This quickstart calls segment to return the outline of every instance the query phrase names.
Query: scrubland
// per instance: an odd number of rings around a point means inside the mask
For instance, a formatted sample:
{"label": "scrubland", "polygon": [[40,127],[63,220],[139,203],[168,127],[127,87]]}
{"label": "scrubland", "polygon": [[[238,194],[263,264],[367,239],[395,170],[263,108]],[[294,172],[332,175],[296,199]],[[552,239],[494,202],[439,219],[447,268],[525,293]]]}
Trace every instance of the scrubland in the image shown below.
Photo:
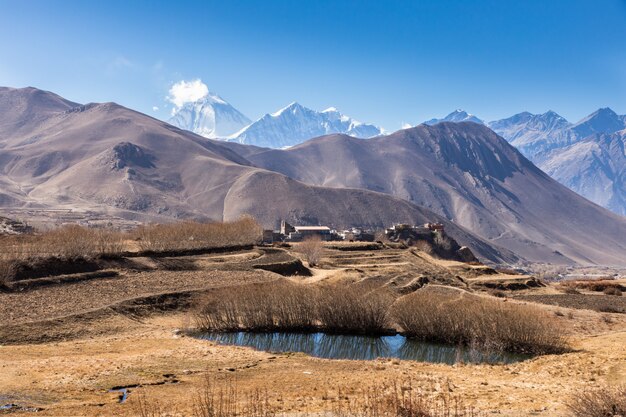
{"label": "scrubland", "polygon": [[[55,416],[74,415],[260,417],[297,414],[375,417],[464,417],[496,414],[504,416],[597,416],[622,412],[623,385],[626,381],[626,315],[621,313],[623,297],[605,294],[606,288],[619,288],[625,281],[617,279],[546,284],[508,270],[441,259],[419,249],[377,244],[310,244],[270,247],[256,244],[261,230],[250,218],[227,224],[182,223],[168,226],[146,226],[128,233],[67,227],[33,236],[3,238],[0,276],[9,277],[9,285],[0,291],[0,406],[11,403],[11,413]],[[198,331],[314,332],[377,335],[399,332],[411,338],[488,350],[532,354],[534,358],[513,364],[437,364],[383,358],[371,361],[328,360],[310,357],[298,352],[274,353],[218,344],[193,337]],[[58,263],[78,265],[86,259],[96,259],[88,271],[53,268]],[[128,387],[129,401],[120,404],[113,387]],[[28,267],[50,267],[46,276],[29,274]],[[276,268],[301,261],[299,269]],[[569,287],[578,294],[563,293]]]}

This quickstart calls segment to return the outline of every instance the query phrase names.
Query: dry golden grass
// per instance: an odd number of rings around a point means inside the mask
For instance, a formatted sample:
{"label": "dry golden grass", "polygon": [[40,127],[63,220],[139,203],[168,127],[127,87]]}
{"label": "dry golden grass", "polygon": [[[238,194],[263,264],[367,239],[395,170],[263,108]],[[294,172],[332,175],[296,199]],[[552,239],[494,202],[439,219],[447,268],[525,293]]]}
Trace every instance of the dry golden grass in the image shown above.
{"label": "dry golden grass", "polygon": [[547,314],[539,308],[500,301],[467,294],[458,298],[453,298],[448,295],[420,290],[398,300],[393,308],[393,317],[408,336],[428,341],[437,341],[450,344],[461,344],[475,346],[483,349],[534,354],[559,353],[567,350],[567,345],[561,326],[554,321],[554,317]]}
{"label": "dry golden grass", "polygon": [[573,417],[609,417],[626,416],[626,386],[616,387],[605,387],[607,386],[582,390],[576,393],[570,400],[567,405]]}
{"label": "dry golden grass", "polygon": [[[479,417],[481,414],[470,407],[466,406],[460,396],[448,393],[425,393],[421,387],[410,380],[366,386],[356,394],[348,395],[339,390],[336,399],[332,401],[332,409],[321,412],[336,417]],[[273,417],[282,414],[281,401],[275,401],[266,390],[258,389],[241,392],[234,381],[228,381],[219,386],[207,376],[201,388],[195,392],[191,400],[193,417]],[[161,406],[156,399],[151,401],[143,396],[130,401],[136,416],[143,417],[162,417],[180,415]],[[319,411],[315,413],[299,412],[299,416],[320,415]]]}

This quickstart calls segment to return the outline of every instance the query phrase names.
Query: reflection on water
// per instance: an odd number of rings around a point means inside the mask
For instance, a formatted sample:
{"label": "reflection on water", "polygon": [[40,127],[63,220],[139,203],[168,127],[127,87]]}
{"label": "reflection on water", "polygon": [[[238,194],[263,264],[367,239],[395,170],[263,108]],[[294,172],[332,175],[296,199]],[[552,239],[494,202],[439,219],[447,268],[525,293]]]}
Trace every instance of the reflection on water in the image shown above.
{"label": "reflection on water", "polygon": [[319,333],[265,333],[236,332],[232,333],[209,333],[199,336],[204,339],[215,341],[221,344],[253,347],[258,350],[274,352],[303,352],[316,357],[331,359],[371,360],[378,358],[395,358],[427,362],[453,364],[461,361],[467,363],[508,363],[517,362],[528,358],[530,356],[507,353],[481,352],[469,348],[423,342],[409,339],[401,335],[375,337],[375,336],[338,335]]}

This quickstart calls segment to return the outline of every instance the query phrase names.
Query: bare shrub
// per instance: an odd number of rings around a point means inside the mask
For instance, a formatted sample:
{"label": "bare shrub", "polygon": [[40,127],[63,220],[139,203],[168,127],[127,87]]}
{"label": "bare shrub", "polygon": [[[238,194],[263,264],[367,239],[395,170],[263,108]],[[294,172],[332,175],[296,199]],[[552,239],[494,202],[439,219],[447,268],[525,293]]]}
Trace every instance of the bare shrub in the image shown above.
{"label": "bare shrub", "polygon": [[143,395],[139,395],[131,399],[130,404],[133,410],[135,415],[139,417],[164,417],[173,415],[169,412],[166,412],[165,408],[161,405],[159,401],[155,399],[149,399]]}
{"label": "bare shrub", "polygon": [[268,284],[255,284],[246,286],[230,287],[219,290],[211,294],[201,302],[201,306],[195,315],[196,324],[198,328],[209,331],[231,331],[242,330],[265,331],[293,330],[305,331],[314,328],[316,321],[317,288],[293,283],[283,280]]}
{"label": "bare shrub", "polygon": [[428,242],[424,240],[419,240],[414,243],[413,247],[419,251],[424,252],[430,255],[434,253],[432,245]]}
{"label": "bare shrub", "polygon": [[617,282],[613,279],[590,279],[578,280],[564,281],[560,283],[560,288],[574,288],[580,290],[584,290],[598,292],[602,292],[606,290],[613,291],[612,289],[616,289],[620,291],[626,290],[626,288],[619,282]]}
{"label": "bare shrub", "polygon": [[193,417],[274,417],[276,414],[276,409],[270,405],[269,397],[267,391],[257,390],[241,394],[237,389],[236,385],[232,381],[228,381],[225,385],[219,387],[207,376],[201,389],[196,392],[193,398]]}
{"label": "bare shrub", "polygon": [[5,288],[9,288],[11,282],[16,272],[16,261],[9,259],[3,259],[0,255],[0,289]]}
{"label": "bare shrub", "polygon": [[158,251],[183,250],[242,245],[254,244],[260,242],[262,237],[262,228],[250,217],[244,217],[239,220],[232,222],[220,223],[216,222],[210,223],[202,223],[189,221],[167,224],[144,225],[137,228],[133,234],[141,249],[145,251]]}
{"label": "bare shrub", "polygon": [[324,330],[328,332],[349,333],[377,334],[387,332],[391,326],[389,309],[395,298],[389,293],[380,289],[362,294],[356,291],[354,287],[340,286],[323,287],[318,296],[318,312],[319,320]]}
{"label": "bare shrub", "polygon": [[622,416],[626,415],[626,386],[616,387],[605,387],[607,386],[594,389],[587,389],[581,390],[571,397],[567,405],[573,417],[593,417]]}
{"label": "bare shrub", "polygon": [[615,287],[608,287],[604,289],[603,294],[608,295],[618,296],[622,296],[622,292],[619,288]]}
{"label": "bare shrub", "polygon": [[491,292],[490,290],[490,295],[497,298],[507,298],[507,296],[505,292],[500,290],[492,290]]}
{"label": "bare shrub", "polygon": [[[344,396],[340,391],[338,400],[334,405],[332,414],[337,417],[379,417],[383,416],[396,417],[480,417],[479,413],[472,408],[465,406],[461,397],[450,393],[427,393],[411,380],[405,381],[395,381],[391,383],[367,387],[363,392],[352,397]],[[445,384],[445,380],[438,383]]]}
{"label": "bare shrub", "polygon": [[298,245],[297,251],[301,253],[310,266],[316,266],[320,261],[323,256],[324,252],[324,244],[319,236],[313,236],[308,238]]}
{"label": "bare shrub", "polygon": [[4,259],[10,259],[14,261],[25,261],[31,259],[56,257],[65,258],[92,257],[99,255],[121,253],[124,248],[124,233],[112,230],[87,228],[77,225],[66,225],[40,234],[15,236],[0,240],[0,246]]}
{"label": "bare shrub", "polygon": [[452,250],[452,242],[449,237],[446,236],[439,232],[435,233],[434,234],[433,241],[434,245],[438,247],[440,249],[447,252],[448,251]]}
{"label": "bare shrub", "polygon": [[387,291],[377,291],[360,294],[354,288],[339,286],[318,287],[281,280],[276,282],[225,288],[215,292],[202,301],[195,315],[196,327],[206,331],[306,331],[323,330],[330,332],[373,334],[387,332],[391,326],[389,318],[389,308],[395,298]]}
{"label": "bare shrub", "polygon": [[465,295],[457,297],[421,290],[399,299],[394,306],[393,315],[397,323],[403,328],[407,335],[424,340],[456,344],[472,345],[499,351],[505,351],[536,354],[557,353],[567,351],[567,344],[559,325],[543,311],[535,307],[503,302],[482,297]]}
{"label": "bare shrub", "polygon": [[559,288],[563,293],[572,295],[581,294],[581,293],[579,290],[574,287],[570,286],[560,286]]}

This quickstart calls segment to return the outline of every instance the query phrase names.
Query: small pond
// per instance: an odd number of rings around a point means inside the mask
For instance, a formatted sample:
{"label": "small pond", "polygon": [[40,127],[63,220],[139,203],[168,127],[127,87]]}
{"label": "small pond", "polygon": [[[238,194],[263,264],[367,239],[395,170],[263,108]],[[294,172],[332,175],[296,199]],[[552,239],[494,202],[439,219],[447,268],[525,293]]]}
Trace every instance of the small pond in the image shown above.
{"label": "small pond", "polygon": [[441,344],[430,343],[414,340],[401,335],[381,336],[340,335],[320,333],[291,333],[285,332],[269,333],[233,332],[231,333],[207,333],[197,336],[203,339],[214,341],[220,344],[251,347],[258,350],[273,352],[302,352],[316,357],[330,359],[373,360],[379,358],[394,358],[424,362],[454,364],[458,362],[473,363],[514,363],[530,358],[529,355],[506,353],[483,352],[468,348]]}

